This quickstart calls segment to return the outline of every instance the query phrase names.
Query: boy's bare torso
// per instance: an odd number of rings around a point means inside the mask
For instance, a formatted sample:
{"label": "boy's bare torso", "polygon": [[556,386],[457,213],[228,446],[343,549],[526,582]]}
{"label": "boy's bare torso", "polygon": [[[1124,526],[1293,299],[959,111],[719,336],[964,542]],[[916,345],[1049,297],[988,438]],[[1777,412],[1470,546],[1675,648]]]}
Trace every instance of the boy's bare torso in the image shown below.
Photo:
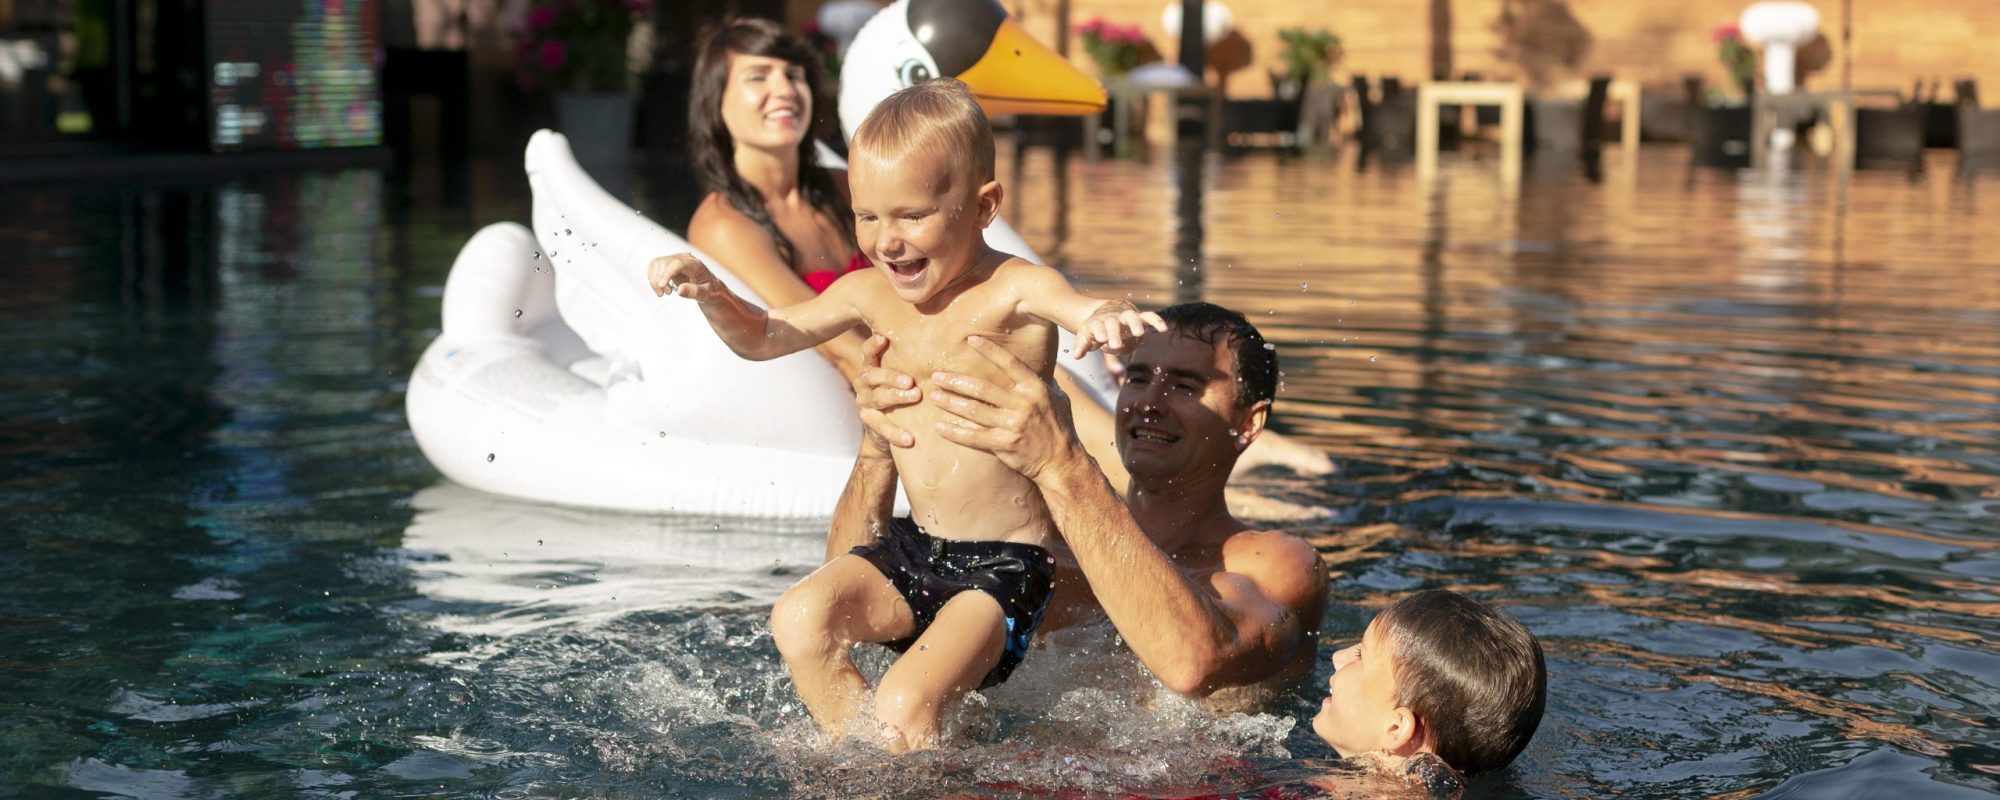
{"label": "boy's bare torso", "polygon": [[[1021,299],[1010,272],[1043,268],[1010,257],[980,279],[940,294],[926,305],[928,313],[898,297],[883,276],[873,270],[848,277],[863,284],[856,306],[870,328],[892,341],[882,360],[885,367],[913,376],[929,397],[931,373],[939,371],[957,372],[1000,383],[1005,376],[966,344],[966,337],[975,334],[1001,345],[1046,379],[1053,373],[1059,329],[1052,323],[1020,312]],[[932,536],[948,539],[1008,541],[1044,545],[1053,530],[1046,508],[1032,483],[988,453],[955,444],[938,435],[933,426],[949,417],[927,401],[888,411],[889,419],[915,437],[913,447],[895,449],[895,463],[917,524]]]}

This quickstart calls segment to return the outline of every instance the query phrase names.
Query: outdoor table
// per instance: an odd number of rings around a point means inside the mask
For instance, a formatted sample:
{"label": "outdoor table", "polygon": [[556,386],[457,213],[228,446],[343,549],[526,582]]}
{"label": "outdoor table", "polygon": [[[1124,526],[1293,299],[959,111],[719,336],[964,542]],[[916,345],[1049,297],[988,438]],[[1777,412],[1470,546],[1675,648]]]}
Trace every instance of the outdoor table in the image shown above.
{"label": "outdoor table", "polygon": [[1900,101],[1901,92],[1891,89],[1844,91],[1798,91],[1781,94],[1757,93],[1751,102],[1752,117],[1750,140],[1751,167],[1761,167],[1766,161],[1771,133],[1782,125],[1791,125],[1807,118],[1815,111],[1825,112],[1834,131],[1835,143],[1832,157],[1837,169],[1852,169],[1854,160],[1856,99],[1862,97],[1887,97]]}
{"label": "outdoor table", "polygon": [[1440,105],[1493,105],[1501,108],[1501,171],[1503,182],[1517,182],[1521,174],[1525,93],[1521,84],[1508,82],[1428,81],[1418,85],[1416,166],[1419,179],[1429,179],[1435,175],[1438,147]]}

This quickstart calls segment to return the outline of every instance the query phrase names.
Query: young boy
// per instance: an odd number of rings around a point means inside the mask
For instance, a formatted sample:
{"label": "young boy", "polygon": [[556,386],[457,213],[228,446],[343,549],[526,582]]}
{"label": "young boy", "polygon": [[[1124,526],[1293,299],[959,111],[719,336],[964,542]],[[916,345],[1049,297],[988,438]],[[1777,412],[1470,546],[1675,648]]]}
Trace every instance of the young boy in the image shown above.
{"label": "young boy", "polygon": [[[964,83],[945,79],[911,86],[879,104],[854,134],[849,174],[857,238],[876,269],[847,274],[813,300],[766,312],[736,297],[690,254],[662,257],[648,266],[654,292],[696,299],[713,328],[737,354],[760,361],[806,349],[861,324],[893,341],[883,366],[917,377],[948,369],[1000,381],[1003,377],[966,344],[969,333],[1001,345],[1046,378],[1054,371],[1058,325],[1078,333],[1077,358],[1099,347],[1118,353],[1163,321],[1122,301],[1104,301],[1081,295],[1056,271],[992,250],[981,236],[1002,202],[990,129]],[[802,698],[823,732],[839,738],[855,723],[866,687],[848,655],[853,642],[882,642],[904,654],[882,678],[873,707],[891,751],[934,746],[942,712],[968,689],[999,684],[1019,664],[1051,594],[1050,515],[1030,482],[994,457],[950,442],[934,431],[943,413],[927,403],[890,411],[890,420],[914,435],[893,457],[914,516],[896,520],[871,543],[836,557],[788,591],[773,608],[772,632]]]}
{"label": "young boy", "polygon": [[1358,644],[1336,652],[1328,696],[1313,721],[1313,730],[1344,757],[1366,754],[1392,770],[1423,778],[1436,789],[1438,778],[1421,774],[1433,758],[1466,777],[1506,767],[1526,746],[1541,720],[1545,704],[1546,676],[1542,653],[1536,638],[1518,621],[1455,592],[1431,589],[1399,600],[1374,617]]}

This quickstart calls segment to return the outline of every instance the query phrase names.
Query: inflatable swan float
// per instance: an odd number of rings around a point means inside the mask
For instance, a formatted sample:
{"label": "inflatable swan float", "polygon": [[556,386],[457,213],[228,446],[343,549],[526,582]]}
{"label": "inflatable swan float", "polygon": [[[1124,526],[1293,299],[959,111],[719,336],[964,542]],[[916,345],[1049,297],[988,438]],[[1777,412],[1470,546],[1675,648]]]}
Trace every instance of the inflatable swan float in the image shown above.
{"label": "inflatable swan float", "polygon": [[[656,256],[695,248],[610,196],[580,169],[563,136],[543,130],[527,146],[525,165],[534,195],[532,230],[510,222],[489,226],[473,236],[454,262],[444,287],[441,335],[424,351],[409,385],[406,411],[417,442],[431,463],[453,481],[490,493],[568,505],[637,511],[776,517],[827,516],[843,488],[861,433],[848,385],[838,372],[810,350],[763,363],[741,360],[724,346],[692,303],[659,302],[644,283],[645,264]],[[849,49],[839,106],[848,133],[876,104],[900,87],[936,76],[955,76],[969,84],[988,113],[1084,113],[1104,107],[1103,88],[1026,35],[992,0],[897,0],[864,26]],[[1109,405],[1116,385],[1097,359],[1064,362],[1100,404]],[[1039,262],[1039,258],[1010,226],[997,219],[986,234],[993,247]],[[737,294],[762,302],[722,265],[701,256]]]}

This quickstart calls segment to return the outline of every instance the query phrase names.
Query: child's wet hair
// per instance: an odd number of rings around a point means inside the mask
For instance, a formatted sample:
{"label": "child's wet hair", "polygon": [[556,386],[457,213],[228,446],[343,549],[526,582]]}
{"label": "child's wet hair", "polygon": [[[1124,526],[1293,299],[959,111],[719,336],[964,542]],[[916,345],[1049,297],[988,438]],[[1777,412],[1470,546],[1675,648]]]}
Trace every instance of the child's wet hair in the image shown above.
{"label": "child's wet hair", "polygon": [[856,129],[850,151],[899,161],[915,154],[928,155],[955,166],[954,172],[969,180],[973,188],[995,179],[995,154],[991,127],[968,86],[952,77],[921,82],[898,91],[877,105]]}
{"label": "child's wet hair", "polygon": [[1410,708],[1430,734],[1434,751],[1445,763],[1469,776],[1500,769],[1510,763],[1527,745],[1544,714],[1547,674],[1539,642],[1519,621],[1455,592],[1431,589],[1405,598],[1386,608],[1376,619],[1393,644],[1398,704]]}

